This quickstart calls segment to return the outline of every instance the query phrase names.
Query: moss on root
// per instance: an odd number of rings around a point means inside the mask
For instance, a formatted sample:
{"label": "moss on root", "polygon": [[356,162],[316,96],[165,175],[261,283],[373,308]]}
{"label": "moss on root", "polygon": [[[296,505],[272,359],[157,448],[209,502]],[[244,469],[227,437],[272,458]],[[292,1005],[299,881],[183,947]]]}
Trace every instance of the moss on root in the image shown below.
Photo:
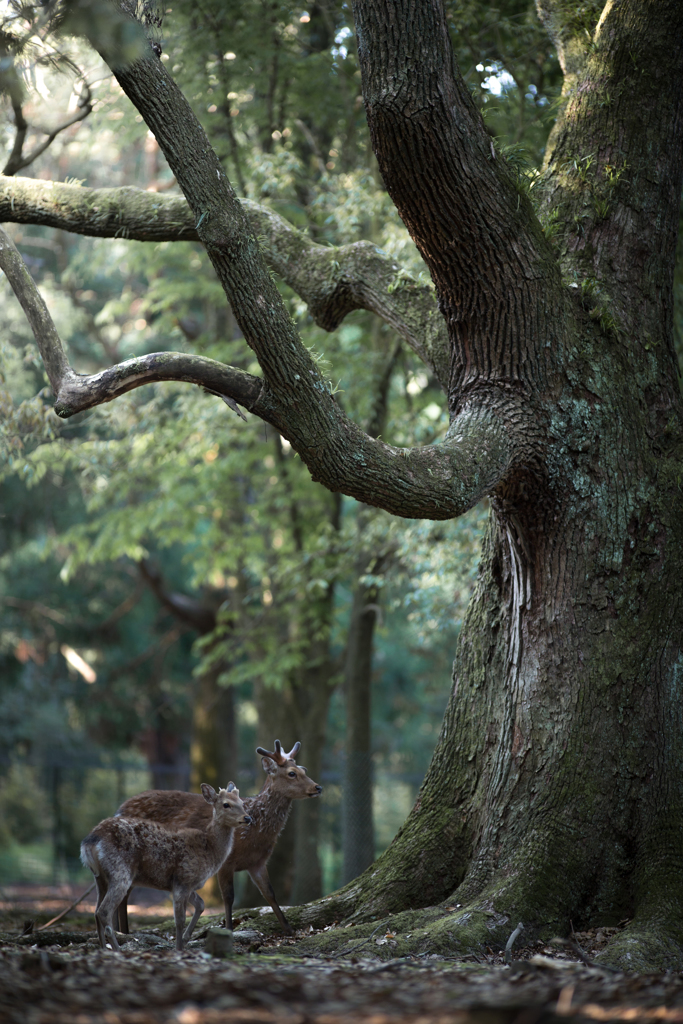
{"label": "moss on root", "polygon": [[[428,954],[455,958],[492,951],[503,951],[518,922],[508,915],[484,908],[479,900],[476,905],[461,907],[444,906],[400,912],[357,924],[316,923],[326,929],[302,936],[291,949],[296,955],[336,957],[340,959],[371,956],[383,960]],[[597,963],[629,973],[645,973],[683,970],[683,944],[677,929],[640,923],[636,920],[616,935],[596,958]],[[539,941],[546,943],[557,937],[563,937],[566,929],[558,928],[556,921],[542,925],[527,925],[515,944],[518,948]],[[280,934],[280,927],[271,911],[248,910],[240,913],[240,927],[252,926],[268,936]],[[321,901],[307,906],[288,908],[288,920],[299,934],[310,926],[307,922],[314,908],[320,909]]]}

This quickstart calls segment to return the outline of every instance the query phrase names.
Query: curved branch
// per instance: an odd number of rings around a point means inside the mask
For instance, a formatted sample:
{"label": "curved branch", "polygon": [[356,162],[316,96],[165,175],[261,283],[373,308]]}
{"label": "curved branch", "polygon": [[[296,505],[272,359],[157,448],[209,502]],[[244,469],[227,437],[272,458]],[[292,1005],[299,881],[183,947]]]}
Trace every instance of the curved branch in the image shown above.
{"label": "curved branch", "polygon": [[[399,333],[432,371],[445,390],[448,382],[449,350],[446,324],[439,312],[433,288],[405,274],[395,260],[365,240],[337,248],[317,244],[275,212],[250,200],[241,200],[251,229],[258,238],[268,264],[307,304],[316,323],[327,331],[335,330],[349,312],[362,308],[377,315]],[[133,188],[93,189],[73,185],[22,178],[4,179],[0,175],[0,222],[40,224],[95,237],[122,237],[143,241],[198,240],[193,218],[185,197],[165,196]]]}
{"label": "curved branch", "polygon": [[157,352],[129,359],[92,375],[78,375],[71,371],[62,378],[56,393],[55,410],[60,417],[65,418],[110,401],[129,391],[148,383],[167,381],[186,382],[201,386],[227,401],[230,406],[235,402],[258,414],[257,407],[263,384],[261,379],[242,370],[205,357],[177,352]]}
{"label": "curved branch", "polygon": [[166,587],[162,576],[159,570],[147,560],[142,560],[137,563],[142,576],[160,603],[180,621],[194,629],[201,635],[206,635],[212,632],[216,627],[216,613],[215,609],[186,594],[170,591]]}
{"label": "curved branch", "polygon": [[29,321],[42,357],[55,399],[55,410],[62,419],[107,402],[143,384],[166,380],[184,381],[202,386],[217,394],[238,402],[249,409],[257,405],[264,384],[259,378],[231,366],[199,356],[170,352],[159,352],[133,358],[92,375],[78,375],[69,365],[63,345],[47,308],[21,256],[6,232],[0,226],[0,268],[6,275]]}
{"label": "curved branch", "polygon": [[10,94],[15,120],[16,133],[13,148],[6,164],[2,171],[2,175],[11,176],[31,165],[52,143],[58,135],[70,127],[89,116],[93,109],[91,89],[87,81],[83,79],[82,86],[82,91],[78,101],[76,112],[64,122],[50,131],[36,129],[46,136],[45,140],[37,145],[29,155],[23,155],[23,148],[29,126],[23,114],[21,87],[16,71],[12,67],[11,71],[17,79],[16,85],[10,85]]}
{"label": "curved branch", "polygon": [[[198,356],[163,352],[134,358],[90,376],[77,375],[69,365],[61,341],[34,282],[11,240],[0,227],[0,268],[5,272],[31,324],[56,398],[55,409],[63,418],[108,401],[142,384],[164,380],[180,380],[199,384],[234,399],[271,424],[306,453],[312,476],[331,490],[340,491],[404,517],[447,519],[466,511],[507,475],[513,463],[514,443],[500,416],[480,407],[468,407],[454,420],[445,443],[424,448],[408,449],[393,447],[368,435],[346,417],[332,400],[327,408],[327,429],[316,438],[316,416],[308,417],[305,408],[297,418],[288,402],[279,401],[264,381],[235,368]],[[504,418],[514,423],[514,414]]]}
{"label": "curved branch", "polygon": [[56,396],[63,379],[73,372],[69,365],[63,345],[47,308],[20,254],[6,232],[0,226],[0,268],[5,274],[26,315],[37,342],[53,392]]}

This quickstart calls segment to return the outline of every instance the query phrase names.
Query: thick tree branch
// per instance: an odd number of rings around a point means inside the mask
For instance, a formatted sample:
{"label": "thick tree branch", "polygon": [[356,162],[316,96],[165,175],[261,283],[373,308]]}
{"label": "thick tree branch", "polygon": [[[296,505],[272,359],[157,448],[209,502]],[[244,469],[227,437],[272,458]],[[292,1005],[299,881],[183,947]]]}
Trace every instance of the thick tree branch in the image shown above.
{"label": "thick tree branch", "polygon": [[194,629],[201,635],[205,635],[213,631],[216,627],[216,610],[192,597],[178,592],[169,591],[166,587],[160,571],[147,560],[143,560],[138,563],[141,575],[157,598],[160,603],[180,621],[184,624]]}
{"label": "thick tree branch", "polygon": [[538,16],[556,47],[558,58],[564,75],[563,94],[567,95],[575,86],[577,77],[584,65],[591,48],[593,34],[604,5],[603,0],[590,0],[580,5],[563,3],[562,0],[535,0]]}
{"label": "thick tree branch", "polygon": [[8,222],[49,226],[87,236],[111,238],[120,237],[148,242],[198,240],[194,219],[184,196],[169,196],[132,187],[93,189],[70,184],[19,177],[0,177],[0,222]]}
{"label": "thick tree branch", "polygon": [[5,273],[29,321],[42,357],[55,399],[55,411],[64,418],[109,401],[146,383],[165,380],[187,381],[207,388],[216,393],[230,398],[249,408],[256,405],[262,389],[262,380],[246,372],[200,356],[169,352],[154,353],[130,359],[93,375],[78,375],[69,365],[64,348],[48,310],[21,256],[7,234],[0,227],[0,269]]}
{"label": "thick tree branch", "polygon": [[374,149],[387,189],[431,272],[444,306],[457,322],[482,313],[482,306],[520,291],[523,282],[543,276],[542,263],[548,251],[530,205],[519,192],[506,161],[498,157],[468,89],[455,65],[442,0],[356,0],[354,7],[365,104]]}
{"label": "thick tree branch", "polygon": [[[317,244],[275,212],[250,200],[241,200],[252,231],[258,237],[269,265],[307,304],[314,319],[325,330],[334,330],[351,310],[364,309],[376,314],[398,332],[432,371],[443,387],[447,388],[449,364],[447,327],[438,310],[434,289],[402,272],[399,264],[368,241],[330,248]],[[197,240],[192,214],[184,197],[161,195],[133,188],[95,189],[25,178],[0,179],[0,222],[40,224],[95,237],[124,237],[142,241]]]}
{"label": "thick tree branch", "polygon": [[[655,388],[666,378],[669,395],[662,403],[676,402],[679,390],[672,335],[671,310],[679,207],[683,178],[683,151],[680,141],[683,119],[683,24],[679,0],[625,0],[606,3],[590,39],[588,50],[546,147],[546,178],[543,188],[545,210],[557,218],[559,247],[566,277],[573,277],[592,296],[593,314],[612,325],[612,333],[621,337],[629,362],[637,354],[640,380],[646,374]],[[644,282],[657,280],[657,288],[652,291]]]}
{"label": "thick tree branch", "polygon": [[297,333],[268,270],[246,216],[194,112],[158,58],[150,51],[149,55],[113,73],[154,134],[193,211],[197,229],[246,340],[258,358],[266,381],[259,414],[273,423],[297,451],[315,479],[334,491],[340,491],[404,517],[448,518],[462,513],[498,484],[510,470],[518,449],[514,436],[522,406],[517,406],[515,415],[507,417],[500,391],[493,403],[483,388],[471,402],[464,402],[444,444],[415,449],[396,449],[368,436],[343,414]]}

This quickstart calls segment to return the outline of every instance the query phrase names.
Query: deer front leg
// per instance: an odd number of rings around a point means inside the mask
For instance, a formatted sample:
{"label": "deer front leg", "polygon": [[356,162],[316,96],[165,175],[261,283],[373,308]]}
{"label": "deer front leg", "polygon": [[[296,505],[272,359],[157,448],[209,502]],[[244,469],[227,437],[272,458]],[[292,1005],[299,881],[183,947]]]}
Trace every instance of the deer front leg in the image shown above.
{"label": "deer front leg", "polygon": [[248,869],[248,873],[258,888],[264,898],[271,907],[283,928],[285,934],[290,935],[295,933],[287,921],[283,912],[277,902],[274,891],[270,882],[266,866],[264,863],[263,865],[252,869]]}
{"label": "deer front leg", "polygon": [[234,869],[225,863],[218,873],[218,878],[219,886],[224,903],[225,915],[225,927],[230,930],[233,930],[232,913],[232,909],[234,902]]}
{"label": "deer front leg", "polygon": [[128,907],[128,902],[132,889],[130,889],[120,904],[117,911],[118,921],[118,932],[125,934],[129,934],[129,930],[128,915],[127,911]]}
{"label": "deer front leg", "polygon": [[195,909],[190,923],[183,935],[183,942],[187,942],[190,938],[198,920],[204,909],[205,903],[198,893],[193,891],[189,895],[189,900],[193,905]]}

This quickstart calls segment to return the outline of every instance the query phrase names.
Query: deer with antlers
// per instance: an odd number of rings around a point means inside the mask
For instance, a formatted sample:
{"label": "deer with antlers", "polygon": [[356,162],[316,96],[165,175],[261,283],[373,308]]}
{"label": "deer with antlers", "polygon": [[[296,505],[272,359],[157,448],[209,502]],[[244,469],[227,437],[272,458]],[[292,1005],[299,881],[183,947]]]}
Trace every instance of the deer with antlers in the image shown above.
{"label": "deer with antlers", "polygon": [[[286,934],[294,934],[278,903],[268,875],[267,863],[289,816],[293,800],[318,797],[323,788],[308,777],[304,767],[296,764],[295,757],[302,745],[298,741],[288,753],[284,753],[280,741],[276,739],[273,752],[258,746],[256,751],[261,757],[266,779],[261,791],[255,796],[244,800],[244,807],[251,820],[249,827],[235,829],[232,847],[217,875],[225,910],[226,927],[232,929],[232,909],[234,901],[234,872],[246,870],[275,914]],[[178,791],[155,790],[143,793],[123,802],[116,815],[153,821],[171,831],[189,827],[205,829],[211,820],[211,811],[199,795]],[[119,905],[119,931],[128,932],[127,908],[128,892]]]}

